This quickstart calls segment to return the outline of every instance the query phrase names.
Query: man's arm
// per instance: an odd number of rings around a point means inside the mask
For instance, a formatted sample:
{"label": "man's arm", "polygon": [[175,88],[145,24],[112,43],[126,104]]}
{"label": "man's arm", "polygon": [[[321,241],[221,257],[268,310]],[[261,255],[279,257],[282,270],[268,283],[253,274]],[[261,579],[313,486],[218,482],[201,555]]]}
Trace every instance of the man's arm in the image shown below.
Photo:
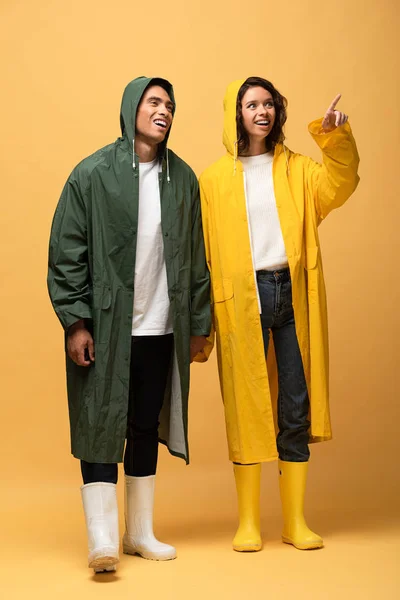
{"label": "man's arm", "polygon": [[191,361],[202,350],[206,342],[206,337],[210,334],[211,328],[210,289],[210,278],[206,261],[202,225],[200,200],[198,182],[193,174],[193,180],[191,188],[192,199],[191,247]]}
{"label": "man's arm", "polygon": [[77,180],[72,173],[64,188],[55,213],[52,225],[49,248],[48,275],[47,281],[49,293],[53,307],[64,329],[68,331],[68,339],[67,346],[70,357],[78,364],[86,367],[91,363],[85,357],[85,348],[88,349],[89,357],[94,360],[93,340],[85,325],[85,319],[91,319],[92,315],[90,304],[90,278],[88,260],[87,237],[87,220],[85,203]]}

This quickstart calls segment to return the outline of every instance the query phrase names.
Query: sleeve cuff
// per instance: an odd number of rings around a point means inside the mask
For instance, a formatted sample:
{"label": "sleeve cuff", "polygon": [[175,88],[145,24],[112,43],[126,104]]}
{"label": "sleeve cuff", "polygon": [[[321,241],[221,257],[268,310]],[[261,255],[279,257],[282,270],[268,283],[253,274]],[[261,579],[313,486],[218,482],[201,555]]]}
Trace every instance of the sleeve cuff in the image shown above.
{"label": "sleeve cuff", "polygon": [[350,124],[347,122],[343,125],[339,126],[331,132],[324,132],[322,126],[323,118],[320,118],[311,122],[308,127],[309,132],[315,141],[322,150],[339,144],[344,141],[348,140],[351,130]]}

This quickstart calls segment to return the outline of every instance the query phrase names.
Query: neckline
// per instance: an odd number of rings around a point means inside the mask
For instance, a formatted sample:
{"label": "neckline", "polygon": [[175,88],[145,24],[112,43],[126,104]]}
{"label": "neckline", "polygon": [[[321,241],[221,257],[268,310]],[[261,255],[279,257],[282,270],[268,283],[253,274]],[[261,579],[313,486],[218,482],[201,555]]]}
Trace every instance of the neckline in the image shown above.
{"label": "neckline", "polygon": [[239,160],[246,166],[255,166],[263,164],[268,164],[273,162],[274,155],[273,152],[267,152],[262,154],[253,156],[238,156]]}

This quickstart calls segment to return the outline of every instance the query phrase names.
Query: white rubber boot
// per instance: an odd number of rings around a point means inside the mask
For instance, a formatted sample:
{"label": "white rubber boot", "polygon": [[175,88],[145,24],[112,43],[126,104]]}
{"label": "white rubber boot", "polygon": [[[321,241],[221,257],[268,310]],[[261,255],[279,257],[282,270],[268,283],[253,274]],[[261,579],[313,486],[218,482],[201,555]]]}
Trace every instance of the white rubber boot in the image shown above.
{"label": "white rubber boot", "polygon": [[118,513],[116,490],[116,485],[111,483],[99,482],[82,485],[81,491],[87,531],[89,555],[88,556],[88,564],[89,568],[93,568],[96,573],[104,571],[116,571],[116,565],[119,561],[119,546]]}
{"label": "white rubber boot", "polygon": [[169,545],[159,542],[155,537],[153,531],[153,516],[154,498],[155,476],[139,477],[129,476],[125,475],[125,517],[126,531],[123,538],[123,552],[126,554],[138,554],[144,558],[152,560],[170,560],[176,558],[176,549]]}

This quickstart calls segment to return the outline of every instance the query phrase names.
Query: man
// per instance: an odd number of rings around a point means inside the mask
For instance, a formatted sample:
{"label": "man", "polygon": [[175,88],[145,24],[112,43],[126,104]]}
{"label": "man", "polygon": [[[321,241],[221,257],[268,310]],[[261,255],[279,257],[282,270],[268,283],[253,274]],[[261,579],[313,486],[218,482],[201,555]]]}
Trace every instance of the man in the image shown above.
{"label": "man", "polygon": [[125,514],[126,530],[123,540],[123,552],[158,560],[176,558],[175,548],[157,541],[152,531],[154,487],[159,441],[165,443],[172,454],[188,461],[187,420],[190,362],[201,353],[211,326],[209,298],[209,277],[205,259],[198,186],[195,175],[188,165],[166,147],[175,111],[175,102],[172,85],[166,80],[140,77],[128,84],[123,95],[120,118],[122,137],[84,160],[74,169],[65,186],[54,217],[50,241],[48,287],[53,306],[66,332],[66,364],[72,452],[80,460],[84,484],[81,489],[89,543],[89,566],[97,572],[117,568],[119,542],[116,491],[118,461],[124,460],[125,480]]}

